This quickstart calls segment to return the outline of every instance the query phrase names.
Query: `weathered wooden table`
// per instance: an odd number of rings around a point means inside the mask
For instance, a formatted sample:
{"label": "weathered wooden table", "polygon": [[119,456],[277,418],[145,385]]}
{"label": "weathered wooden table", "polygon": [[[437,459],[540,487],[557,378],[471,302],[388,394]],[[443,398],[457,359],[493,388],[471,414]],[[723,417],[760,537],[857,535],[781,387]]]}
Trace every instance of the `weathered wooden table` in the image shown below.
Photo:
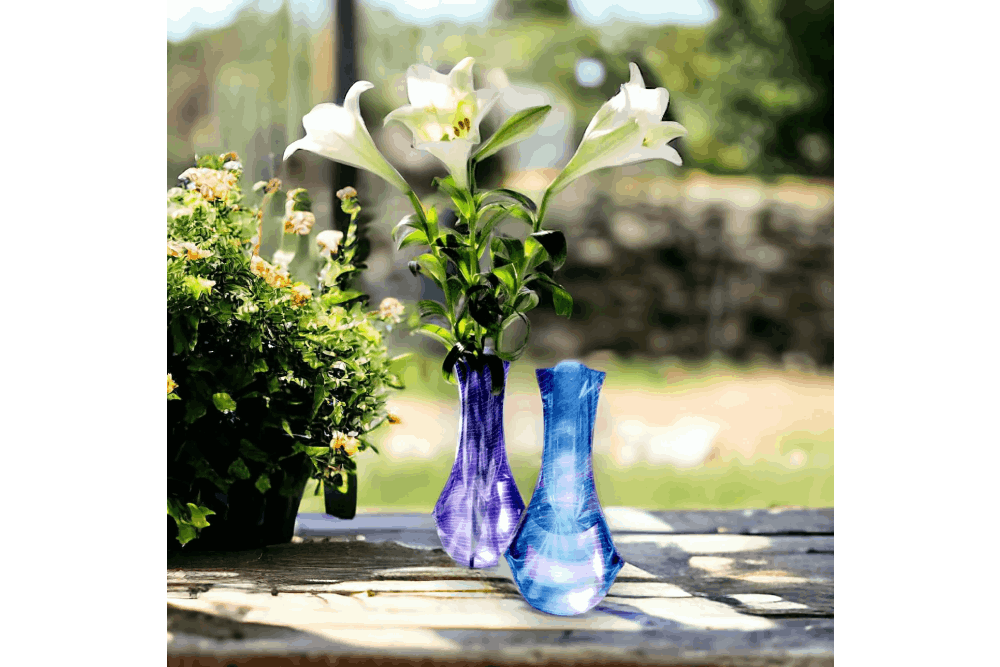
{"label": "weathered wooden table", "polygon": [[458,567],[441,549],[431,516],[411,514],[361,514],[351,522],[315,514],[299,514],[294,543],[238,553],[184,552],[168,557],[168,664],[194,667],[241,665],[515,665],[520,664],[833,665],[833,509],[651,512],[613,507],[605,509],[617,548],[627,563],[603,603],[576,618],[552,616],[534,610],[519,596],[504,562],[489,571]]}

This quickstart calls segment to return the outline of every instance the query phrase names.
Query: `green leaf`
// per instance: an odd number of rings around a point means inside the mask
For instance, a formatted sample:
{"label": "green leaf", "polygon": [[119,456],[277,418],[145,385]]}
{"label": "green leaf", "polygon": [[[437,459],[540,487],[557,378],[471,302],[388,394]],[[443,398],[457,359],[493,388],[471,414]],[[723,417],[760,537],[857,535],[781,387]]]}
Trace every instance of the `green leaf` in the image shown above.
{"label": "green leaf", "polygon": [[267,462],[269,458],[268,454],[255,446],[248,439],[241,439],[239,450],[241,455],[248,459],[259,462]]}
{"label": "green leaf", "polygon": [[515,269],[512,264],[508,264],[495,269],[494,268],[493,274],[497,276],[502,282],[507,291],[508,295],[513,296],[517,291],[517,278]]}
{"label": "green leaf", "polygon": [[186,403],[185,417],[184,419],[186,423],[192,423],[206,414],[207,410],[204,404],[197,400],[193,399],[189,399]]}
{"label": "green leaf", "polygon": [[326,306],[336,305],[361,297],[366,296],[364,292],[357,290],[345,290],[341,292],[330,292],[323,295],[323,301]]}
{"label": "green leaf", "polygon": [[437,178],[433,179],[432,184],[439,189],[448,194],[455,204],[460,215],[466,219],[471,218],[474,208],[474,203],[469,192],[466,190],[458,187],[451,175],[441,178]]}
{"label": "green leaf", "polygon": [[539,301],[538,293],[530,289],[522,287],[518,294],[514,304],[514,308],[516,311],[524,313],[532,309],[538,305]]}
{"label": "green leaf", "polygon": [[573,299],[566,290],[549,278],[542,276],[537,276],[537,282],[547,288],[552,296],[554,306],[557,314],[568,318],[572,315]]}
{"label": "green leaf", "polygon": [[439,326],[431,324],[423,324],[412,331],[413,334],[420,334],[435,340],[445,346],[446,349],[449,349],[457,342],[451,332]]}
{"label": "green leaf", "polygon": [[167,395],[167,400],[181,400],[181,398],[178,394],[174,393],[171,393]]}
{"label": "green leaf", "polygon": [[418,313],[422,317],[435,316],[439,316],[443,318],[448,319],[446,310],[444,306],[436,301],[428,300],[420,300],[417,304]]}
{"label": "green leaf", "polygon": [[330,448],[326,446],[304,446],[300,445],[301,451],[311,457],[321,456],[329,452]]}
{"label": "green leaf", "polygon": [[397,240],[397,236],[401,234],[404,230],[409,228],[426,231],[422,222],[419,217],[414,214],[409,214],[400,220],[400,222],[396,224],[391,233],[393,240]]}
{"label": "green leaf", "polygon": [[487,196],[496,195],[507,197],[515,201],[521,205],[526,212],[533,214],[537,212],[537,205],[530,198],[523,194],[506,188],[499,188],[486,193]]}
{"label": "green leaf", "polygon": [[179,543],[183,545],[189,542],[197,536],[197,530],[189,524],[185,523],[178,523],[178,534],[177,538]]}
{"label": "green leaf", "polygon": [[287,419],[282,419],[282,427],[285,432],[290,436],[294,436],[293,432]]}
{"label": "green leaf", "polygon": [[265,474],[262,473],[255,482],[255,486],[260,493],[263,494],[267,492],[271,487],[271,483],[269,477]]}
{"label": "green leaf", "polygon": [[455,313],[455,321],[459,320],[465,308],[465,296],[466,290],[462,280],[455,276],[448,278],[443,287],[446,298],[447,307],[451,312]]}
{"label": "green leaf", "polygon": [[482,252],[490,238],[490,234],[496,225],[505,217],[509,214],[508,207],[497,204],[490,204],[481,211],[481,214],[494,205],[500,209],[478,229],[477,235],[480,239],[477,249],[477,257],[482,255]]}
{"label": "green leaf", "polygon": [[464,347],[460,343],[456,343],[447,354],[444,359],[442,366],[442,371],[444,379],[450,383],[455,383],[454,371],[454,367],[464,351]]}
{"label": "green leaf", "polygon": [[265,359],[257,357],[259,358],[255,358],[252,370],[253,373],[258,373],[267,372],[269,369],[268,365]]}
{"label": "green leaf", "polygon": [[228,393],[221,392],[213,394],[213,403],[218,410],[222,412],[228,412],[235,411],[237,406],[235,402]]}
{"label": "green leaf", "polygon": [[501,126],[477,152],[472,159],[481,161],[507,146],[522,140],[535,133],[544,121],[546,116],[551,110],[551,105],[544,105],[521,110],[514,114],[505,122]]}
{"label": "green leaf", "polygon": [[[502,350],[506,354],[516,359],[524,350],[530,338],[530,323],[527,317],[522,313],[516,313],[506,318],[500,327],[500,331],[497,343],[497,347],[498,351]],[[509,333],[514,323],[520,320],[525,324],[525,332],[521,341],[513,350],[509,351],[504,349],[509,341],[507,339],[511,334]]]}
{"label": "green leaf", "polygon": [[191,503],[187,503],[187,507],[190,513],[191,517],[190,523],[198,529],[209,527],[209,523],[206,518],[208,516],[216,513],[208,507],[200,506]]}
{"label": "green leaf", "polygon": [[183,325],[179,318],[173,318],[170,323],[170,330],[173,342],[173,348],[174,354],[181,354],[188,348],[188,342],[184,332]]}
{"label": "green leaf", "polygon": [[503,362],[498,356],[489,354],[490,355],[484,355],[483,359],[489,369],[491,378],[491,394],[497,396],[504,391],[505,379]]}
{"label": "green leaf", "polygon": [[519,207],[511,207],[507,209],[511,216],[520,221],[533,228],[534,226],[534,220],[533,216],[523,209]]}
{"label": "green leaf", "polygon": [[565,236],[562,231],[554,230],[547,230],[532,233],[530,237],[535,239],[542,245],[549,256],[555,269],[560,268],[565,262],[567,255],[567,244]]}
{"label": "green leaf", "polygon": [[313,401],[311,414],[311,418],[315,419],[328,394],[327,387],[321,384],[317,384],[314,389]]}
{"label": "green leaf", "polygon": [[419,256],[414,260],[420,268],[436,282],[439,286],[443,286],[446,280],[446,272],[445,267],[440,259],[429,253],[426,253]]}
{"label": "green leaf", "polygon": [[429,245],[429,241],[424,231],[413,229],[399,239],[396,244],[396,249],[399,250],[414,245],[420,244],[425,245]]}
{"label": "green leaf", "polygon": [[250,472],[242,458],[236,458],[230,465],[227,471],[227,475],[240,479],[245,480],[250,478]]}

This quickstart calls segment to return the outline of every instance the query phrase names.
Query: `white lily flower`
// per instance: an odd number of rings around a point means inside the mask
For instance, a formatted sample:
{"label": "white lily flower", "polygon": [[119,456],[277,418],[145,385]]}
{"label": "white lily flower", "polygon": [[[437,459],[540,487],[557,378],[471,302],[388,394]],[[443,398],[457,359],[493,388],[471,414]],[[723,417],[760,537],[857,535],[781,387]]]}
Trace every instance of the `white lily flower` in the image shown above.
{"label": "white lily flower", "polygon": [[468,56],[455,66],[448,75],[442,74],[423,64],[414,65],[408,68],[406,78],[409,104],[396,109],[386,116],[385,123],[396,120],[404,124],[412,132],[414,148],[428,152],[445,164],[458,186],[464,189],[468,189],[467,164],[473,145],[480,143],[479,124],[499,97],[499,93],[489,89],[474,90],[472,72],[474,58]]}
{"label": "white lily flower", "polygon": [[687,130],[678,123],[661,119],[668,105],[669,93],[665,88],[646,89],[638,65],[630,63],[630,81],[621,86],[621,91],[601,107],[592,119],[576,152],[564,169],[548,188],[552,194],[561,190],[578,177],[595,170],[611,166],[621,166],[654,159],[664,159],[679,166],[683,163],[677,151],[668,145],[669,140],[687,135]]}
{"label": "white lily flower", "polygon": [[300,148],[310,151],[334,161],[372,172],[407,194],[411,189],[396,169],[387,162],[375,145],[360,114],[359,97],[362,92],[374,88],[373,84],[367,81],[358,81],[352,85],[347,94],[343,106],[330,103],[317,104],[302,120],[307,136],[290,144],[284,152],[283,161]]}

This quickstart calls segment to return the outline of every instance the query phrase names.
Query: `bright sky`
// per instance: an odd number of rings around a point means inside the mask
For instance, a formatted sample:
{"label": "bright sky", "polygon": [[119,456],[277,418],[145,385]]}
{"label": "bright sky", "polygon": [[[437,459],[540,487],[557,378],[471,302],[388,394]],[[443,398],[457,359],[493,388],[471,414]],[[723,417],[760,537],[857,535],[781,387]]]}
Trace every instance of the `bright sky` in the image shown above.
{"label": "bright sky", "polygon": [[[594,24],[614,19],[621,19],[652,23],[705,24],[715,17],[715,9],[710,0],[662,0],[658,3],[647,0],[570,0],[571,7],[583,21]],[[496,0],[359,0],[372,6],[389,9],[404,19],[425,24],[447,19],[459,22],[474,22],[484,20],[491,12]],[[185,38],[197,30],[223,25],[232,20],[244,6],[251,4],[253,0],[167,0],[167,37],[174,40]],[[288,0],[297,13],[313,21],[319,21],[328,12],[333,0]],[[275,11],[281,4],[281,0],[257,0],[258,7],[265,11]]]}

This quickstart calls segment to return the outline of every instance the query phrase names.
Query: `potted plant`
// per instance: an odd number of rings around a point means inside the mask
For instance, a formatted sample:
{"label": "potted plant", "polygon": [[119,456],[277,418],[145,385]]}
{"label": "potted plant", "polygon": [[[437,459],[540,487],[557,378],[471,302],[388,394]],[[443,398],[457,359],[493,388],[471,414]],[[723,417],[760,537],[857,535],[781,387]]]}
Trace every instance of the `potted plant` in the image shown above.
{"label": "potted plant", "polygon": [[[522,193],[504,188],[481,190],[476,183],[476,165],[496,152],[533,134],[551,109],[545,105],[515,112],[489,139],[481,143],[480,122],[498,98],[497,92],[473,87],[473,58],[465,58],[446,75],[421,64],[410,67],[405,75],[409,104],[392,111],[384,120],[402,122],[412,133],[414,147],[432,153],[450,172],[434,184],[452,200],[456,222],[446,226],[434,207],[426,208],[399,173],[378,151],[360,115],[360,95],[374,85],[363,80],[352,85],[342,105],[320,104],[302,118],[307,135],[287,147],[285,157],[302,148],[336,161],[371,171],[399,189],[412,201],[414,212],[397,223],[393,235],[399,249],[417,245],[427,249],[408,265],[412,273],[426,275],[444,292],[444,302],[419,301],[419,315],[427,320],[413,331],[439,342],[444,348],[442,373],[460,386],[461,414],[455,465],[434,512],[443,546],[456,561],[474,567],[494,566],[511,537],[524,506],[511,475],[504,448],[502,401],[508,366],[522,354],[531,331],[527,313],[539,304],[539,292],[547,292],[558,315],[571,316],[573,300],[553,276],[566,259],[567,247],[563,232],[543,228],[548,202],[575,179],[600,168],[661,158],[680,165],[680,155],[667,143],[687,133],[679,124],[662,120],[669,99],[666,89],[647,90],[637,66],[630,64],[631,79],[592,119],[573,157],[550,184],[538,204]],[[499,235],[497,225],[507,218],[525,224],[523,236]]]}
{"label": "potted plant", "polygon": [[[206,156],[180,176],[181,187],[168,190],[167,288],[168,373],[168,544],[194,544],[200,548],[237,549],[290,541],[300,498],[309,476],[320,480],[334,496],[349,489],[356,473],[355,453],[374,447],[368,435],[389,418],[385,400],[391,387],[400,387],[397,361],[388,355],[382,331],[400,319],[402,304],[388,298],[377,311],[366,309],[367,296],[348,287],[360,268],[356,263],[357,239],[355,219],[360,208],[353,188],[341,192],[343,209],[352,216],[347,233],[330,230],[315,235],[316,249],[298,265],[307,268],[321,265],[323,269],[308,282],[294,279],[287,269],[296,254],[282,249],[269,262],[259,255],[265,212],[282,185],[276,178],[253,186],[263,197],[257,207],[245,208],[239,184],[242,167],[234,153]],[[315,222],[307,192],[298,188],[286,194],[283,232],[300,239],[299,254],[303,253]],[[353,505],[341,512],[353,517]]]}

